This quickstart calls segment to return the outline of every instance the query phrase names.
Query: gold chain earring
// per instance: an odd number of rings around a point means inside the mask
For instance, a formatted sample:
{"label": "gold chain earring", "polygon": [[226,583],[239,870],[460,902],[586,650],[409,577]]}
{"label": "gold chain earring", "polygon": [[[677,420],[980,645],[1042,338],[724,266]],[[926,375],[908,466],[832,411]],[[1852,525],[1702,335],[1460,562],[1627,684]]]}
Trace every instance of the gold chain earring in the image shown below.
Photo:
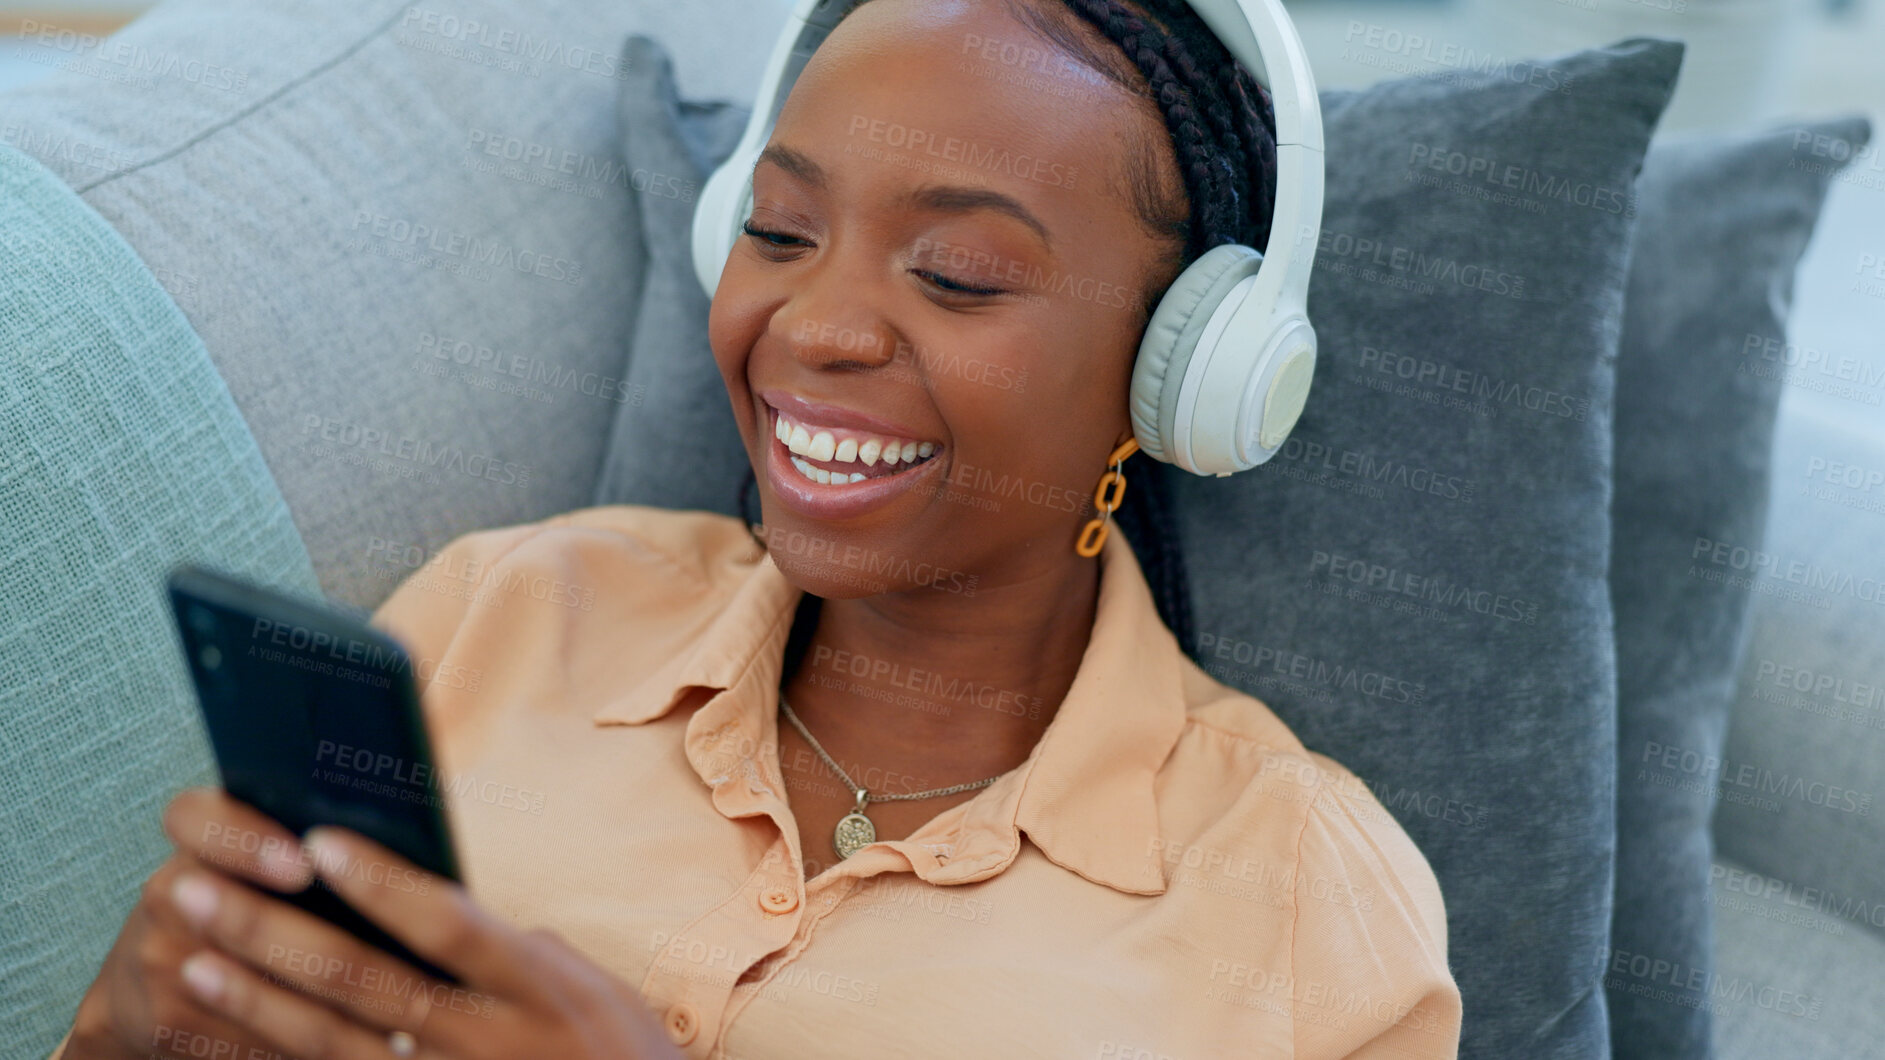
{"label": "gold chain earring", "polygon": [[1111,468],[1101,476],[1094,494],[1094,505],[1101,510],[1101,515],[1089,521],[1083,529],[1076,543],[1076,552],[1083,557],[1095,557],[1101,552],[1108,535],[1111,515],[1121,504],[1125,490],[1125,480],[1122,467],[1123,461],[1140,449],[1136,438],[1130,438],[1110,454],[1109,461]]}

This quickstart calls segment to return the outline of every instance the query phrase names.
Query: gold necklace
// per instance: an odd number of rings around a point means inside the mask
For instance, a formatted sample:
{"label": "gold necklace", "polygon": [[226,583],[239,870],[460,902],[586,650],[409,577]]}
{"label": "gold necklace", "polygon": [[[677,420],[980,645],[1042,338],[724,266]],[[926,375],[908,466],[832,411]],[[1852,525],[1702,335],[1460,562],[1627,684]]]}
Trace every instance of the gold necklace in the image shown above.
{"label": "gold necklace", "polygon": [[[838,822],[833,834],[834,849],[841,859],[847,858],[867,844],[875,841],[875,826],[865,813],[868,802],[873,796],[854,782],[812,736],[780,693],[780,706],[786,717],[823,760],[844,782],[856,798],[855,808]],[[994,782],[1006,773],[977,782],[923,792],[876,795],[877,800],[910,800],[944,796],[983,787]]]}

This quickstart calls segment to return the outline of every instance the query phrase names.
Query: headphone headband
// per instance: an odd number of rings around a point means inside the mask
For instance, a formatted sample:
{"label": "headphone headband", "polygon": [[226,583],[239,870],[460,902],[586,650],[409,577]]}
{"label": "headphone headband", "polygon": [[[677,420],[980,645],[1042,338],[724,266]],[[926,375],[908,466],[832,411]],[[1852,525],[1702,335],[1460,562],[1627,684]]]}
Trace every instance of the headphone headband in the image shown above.
{"label": "headphone headband", "polygon": [[[1319,228],[1323,178],[1323,134],[1318,94],[1300,37],[1279,0],[1188,0],[1189,5],[1230,52],[1271,95],[1277,135],[1278,178],[1269,245],[1260,250],[1284,272],[1279,291],[1294,292],[1298,304],[1305,298],[1314,253],[1298,254],[1296,231]],[[834,29],[852,0],[798,0],[768,64],[748,127],[733,158],[745,159],[763,149],[792,86],[817,49]],[[723,260],[702,263],[716,280]],[[1301,145],[1302,151],[1284,150],[1291,145]]]}

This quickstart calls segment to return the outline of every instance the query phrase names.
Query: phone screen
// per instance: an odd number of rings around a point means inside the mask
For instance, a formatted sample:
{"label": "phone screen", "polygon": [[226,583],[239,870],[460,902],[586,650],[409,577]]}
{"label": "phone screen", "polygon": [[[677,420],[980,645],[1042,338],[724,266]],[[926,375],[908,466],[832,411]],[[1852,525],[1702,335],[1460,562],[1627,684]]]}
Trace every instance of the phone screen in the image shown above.
{"label": "phone screen", "polygon": [[[300,835],[318,824],[354,829],[435,875],[459,879],[445,814],[446,787],[436,773],[425,732],[411,659],[394,639],[339,611],[303,602],[199,567],[182,567],[171,573],[167,588],[225,790]],[[301,894],[276,896],[318,915],[441,980],[453,982],[452,976],[418,957],[342,901],[319,879]],[[350,864],[343,868],[387,886],[420,889],[436,885],[421,874],[380,865]]]}

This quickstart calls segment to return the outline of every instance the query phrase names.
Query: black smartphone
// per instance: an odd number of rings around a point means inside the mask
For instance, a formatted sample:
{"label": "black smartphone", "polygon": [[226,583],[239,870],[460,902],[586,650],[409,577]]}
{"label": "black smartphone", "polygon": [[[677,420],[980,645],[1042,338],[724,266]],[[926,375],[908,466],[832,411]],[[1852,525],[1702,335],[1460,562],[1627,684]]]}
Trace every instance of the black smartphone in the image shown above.
{"label": "black smartphone", "polygon": [[[432,760],[410,658],[395,639],[340,611],[296,599],[202,567],[185,565],[169,572],[168,595],[225,790],[300,835],[318,824],[349,828],[389,848],[429,873],[460,880],[439,783]],[[448,983],[456,978],[421,958],[361,915],[318,879],[297,895],[271,893]],[[358,866],[378,882],[416,889],[433,885],[415,874],[403,883],[384,867]]]}

